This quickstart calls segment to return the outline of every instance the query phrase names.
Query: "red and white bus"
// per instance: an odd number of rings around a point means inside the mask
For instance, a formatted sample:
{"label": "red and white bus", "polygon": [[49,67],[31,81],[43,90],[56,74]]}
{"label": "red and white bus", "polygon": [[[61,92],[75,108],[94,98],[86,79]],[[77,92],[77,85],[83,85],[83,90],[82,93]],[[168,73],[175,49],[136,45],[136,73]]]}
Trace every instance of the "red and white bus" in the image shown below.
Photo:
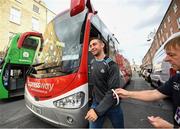
{"label": "red and white bus", "polygon": [[132,74],[132,72],[131,67],[129,62],[123,55],[119,53],[119,55],[117,52],[116,57],[116,61],[119,67],[120,68],[125,81],[125,85],[129,84],[131,80]]}
{"label": "red and white bus", "polygon": [[[89,0],[71,0],[71,8],[56,16],[48,25],[43,36],[44,40],[42,52],[41,53],[36,60],[36,65],[34,65],[33,71],[27,79],[25,91],[25,97],[26,105],[34,114],[52,124],[56,126],[65,127],[86,127],[88,123],[84,118],[89,108],[89,92],[91,88],[88,77],[88,65],[91,59],[92,55],[88,51],[89,38],[99,36],[106,44],[106,54],[110,57],[116,62],[116,58],[115,57],[117,53],[119,45],[118,41],[113,37],[113,35],[107,28],[98,16],[96,11],[93,8]],[[123,86],[125,83],[123,78],[121,74],[121,85]]]}

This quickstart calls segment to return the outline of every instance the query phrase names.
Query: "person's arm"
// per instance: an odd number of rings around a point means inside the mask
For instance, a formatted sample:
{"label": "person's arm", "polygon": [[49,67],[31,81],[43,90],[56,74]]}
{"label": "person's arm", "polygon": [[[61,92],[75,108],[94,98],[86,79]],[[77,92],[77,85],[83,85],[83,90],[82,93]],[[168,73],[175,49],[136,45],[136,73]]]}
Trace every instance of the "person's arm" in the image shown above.
{"label": "person's arm", "polygon": [[107,74],[109,74],[107,82],[108,84],[108,90],[105,95],[103,99],[100,102],[96,108],[94,109],[98,116],[101,116],[102,115],[110,108],[116,103],[116,99],[113,98],[113,94],[112,89],[114,89],[119,88],[120,84],[120,78],[118,66],[114,63],[112,64],[111,64],[109,69],[108,71],[109,73]]}
{"label": "person's arm", "polygon": [[[174,125],[165,120],[160,117],[157,117],[151,116],[149,117],[148,118],[149,122],[156,128],[160,128],[173,129],[174,127]],[[178,126],[177,129],[179,128]]]}
{"label": "person's arm", "polygon": [[115,91],[118,95],[119,97],[124,98],[129,98],[145,101],[153,101],[161,99],[168,97],[167,96],[163,94],[162,93],[155,89],[156,90],[151,90],[135,91],[128,91],[121,88],[116,89]]}

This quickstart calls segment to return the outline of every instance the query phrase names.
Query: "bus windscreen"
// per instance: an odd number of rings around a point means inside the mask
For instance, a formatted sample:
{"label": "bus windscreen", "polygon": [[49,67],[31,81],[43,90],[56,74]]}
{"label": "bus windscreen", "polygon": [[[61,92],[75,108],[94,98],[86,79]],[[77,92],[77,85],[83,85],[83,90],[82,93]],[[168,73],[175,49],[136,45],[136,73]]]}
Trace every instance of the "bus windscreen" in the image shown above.
{"label": "bus windscreen", "polygon": [[38,46],[38,42],[39,43],[37,39],[27,38],[24,40],[23,47],[31,49],[36,50]]}

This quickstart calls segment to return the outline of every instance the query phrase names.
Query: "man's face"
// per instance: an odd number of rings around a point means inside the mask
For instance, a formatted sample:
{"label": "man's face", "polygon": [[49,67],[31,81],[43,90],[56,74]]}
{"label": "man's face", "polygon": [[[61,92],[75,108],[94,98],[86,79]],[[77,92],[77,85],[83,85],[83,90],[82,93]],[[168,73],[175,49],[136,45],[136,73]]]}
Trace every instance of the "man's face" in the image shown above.
{"label": "man's face", "polygon": [[172,65],[173,69],[178,70],[180,70],[180,47],[176,47],[176,48],[171,47],[171,49],[167,50],[166,49],[166,54],[167,54],[165,58],[165,62],[166,60],[168,62]]}
{"label": "man's face", "polygon": [[93,41],[92,39],[89,45],[89,48],[91,52],[94,56],[98,56],[103,52],[104,44],[100,41],[98,39],[94,39]]}

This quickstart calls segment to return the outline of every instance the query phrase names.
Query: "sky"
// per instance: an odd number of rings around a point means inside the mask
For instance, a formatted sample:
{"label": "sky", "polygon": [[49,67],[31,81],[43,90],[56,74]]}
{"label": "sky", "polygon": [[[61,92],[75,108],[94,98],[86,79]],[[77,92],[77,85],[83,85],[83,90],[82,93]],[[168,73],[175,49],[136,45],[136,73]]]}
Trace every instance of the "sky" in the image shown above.
{"label": "sky", "polygon": [[[132,60],[134,60],[136,64],[141,64],[142,60],[149,48],[152,42],[152,39],[151,41],[147,41],[148,37],[149,37],[150,33],[155,32],[158,28],[168,8],[171,1],[172,0],[91,0],[91,2],[96,10],[97,10],[99,16],[110,31],[113,33],[120,43],[120,48],[123,55],[132,63]],[[44,0],[48,8],[57,14],[61,12],[70,7],[70,1],[72,0]]]}

